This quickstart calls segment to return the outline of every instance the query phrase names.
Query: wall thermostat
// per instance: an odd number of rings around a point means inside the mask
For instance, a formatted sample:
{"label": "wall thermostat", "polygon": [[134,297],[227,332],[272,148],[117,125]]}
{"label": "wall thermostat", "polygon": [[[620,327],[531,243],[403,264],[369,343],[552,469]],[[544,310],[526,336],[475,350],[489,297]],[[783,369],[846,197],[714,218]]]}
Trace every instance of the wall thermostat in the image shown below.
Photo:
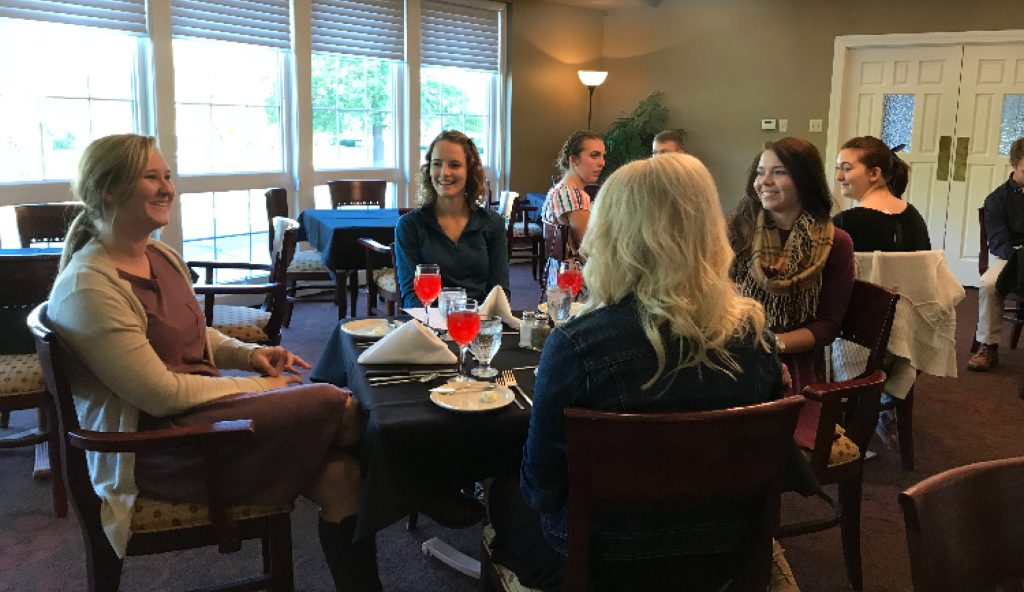
{"label": "wall thermostat", "polygon": [[777,119],[761,119],[761,130],[775,130],[777,126]]}

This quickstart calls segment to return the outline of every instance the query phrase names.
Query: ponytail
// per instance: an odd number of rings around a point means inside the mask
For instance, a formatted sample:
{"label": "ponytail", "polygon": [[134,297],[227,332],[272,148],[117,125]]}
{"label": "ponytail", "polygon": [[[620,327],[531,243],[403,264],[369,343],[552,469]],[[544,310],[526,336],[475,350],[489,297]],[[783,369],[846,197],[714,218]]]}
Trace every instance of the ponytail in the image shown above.
{"label": "ponytail", "polygon": [[64,243],[59,265],[59,271],[63,271],[70,262],[76,252],[80,250],[96,235],[96,228],[93,222],[89,217],[89,209],[83,208],[79,214],[73,220],[67,232]]}

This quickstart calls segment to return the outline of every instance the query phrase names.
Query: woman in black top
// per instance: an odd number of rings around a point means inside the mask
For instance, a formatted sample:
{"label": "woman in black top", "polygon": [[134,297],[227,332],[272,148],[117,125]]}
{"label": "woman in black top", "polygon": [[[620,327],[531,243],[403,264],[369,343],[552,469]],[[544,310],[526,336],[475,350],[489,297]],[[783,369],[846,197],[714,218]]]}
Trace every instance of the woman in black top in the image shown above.
{"label": "woman in black top", "polygon": [[844,144],[837,158],[836,177],[844,196],[859,201],[859,207],[844,211],[832,218],[835,226],[844,229],[853,239],[855,252],[882,251],[906,251],[931,250],[931,245],[925,221],[913,205],[903,201],[901,197],[907,185],[910,167],[895,154],[903,146],[897,146],[891,150],[880,140],[871,136],[852,138]]}

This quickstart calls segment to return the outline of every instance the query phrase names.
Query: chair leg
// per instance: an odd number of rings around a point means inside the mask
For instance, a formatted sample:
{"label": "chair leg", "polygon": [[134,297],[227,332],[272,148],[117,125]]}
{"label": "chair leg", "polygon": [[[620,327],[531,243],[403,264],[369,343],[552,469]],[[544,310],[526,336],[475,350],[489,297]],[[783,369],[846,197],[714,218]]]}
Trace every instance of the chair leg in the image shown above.
{"label": "chair leg", "polygon": [[[1013,327],[1010,344],[1011,349],[1015,349],[1018,345],[1022,331],[1022,328],[1024,328],[1024,320],[1018,319],[1013,320]],[[1021,314],[1018,310],[1018,316]]]}
{"label": "chair leg", "polygon": [[123,566],[123,560],[116,556],[101,528],[85,535],[87,548],[87,567],[88,591],[93,592],[118,592]]}
{"label": "chair leg", "polygon": [[895,407],[899,447],[902,466],[905,471],[914,471],[914,463],[913,424],[913,403],[914,391],[912,387],[907,396],[904,400],[896,400]]}
{"label": "chair leg", "polygon": [[271,518],[270,533],[264,540],[269,542],[264,547],[264,563],[267,564],[267,554],[269,550],[270,575],[272,580],[270,590],[274,592],[292,592],[294,588],[294,582],[290,514],[282,514]]}
{"label": "chair leg", "polygon": [[860,509],[862,490],[862,479],[860,475],[856,478],[839,483],[838,494],[841,510],[840,525],[844,556],[848,575],[853,590],[859,591],[863,589],[860,530]]}
{"label": "chair leg", "polygon": [[348,284],[349,294],[350,314],[351,318],[356,316],[357,305],[359,285],[358,274],[358,270],[349,270],[347,273],[349,274]]}
{"label": "chair leg", "polygon": [[980,343],[975,339],[974,339],[971,346],[970,351],[972,354],[977,352],[980,346]]}
{"label": "chair leg", "polygon": [[415,531],[418,527],[418,512],[414,511],[408,515],[406,527],[407,531]]}
{"label": "chair leg", "polygon": [[9,428],[9,422],[11,411],[2,411],[0,414],[0,428],[5,429]]}
{"label": "chair leg", "polygon": [[51,469],[51,485],[54,511],[57,516],[63,518],[68,515],[68,501],[64,478],[62,460],[60,453],[60,438],[55,410],[52,405],[48,405],[45,416],[45,427],[47,435],[49,460]]}

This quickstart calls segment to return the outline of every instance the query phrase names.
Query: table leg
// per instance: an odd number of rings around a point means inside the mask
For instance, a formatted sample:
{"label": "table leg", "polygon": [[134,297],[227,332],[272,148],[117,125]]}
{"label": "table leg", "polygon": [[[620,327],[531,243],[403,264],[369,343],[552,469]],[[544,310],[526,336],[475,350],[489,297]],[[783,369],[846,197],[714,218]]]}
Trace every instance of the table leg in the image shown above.
{"label": "table leg", "polygon": [[350,316],[355,318],[356,314],[359,286],[358,270],[347,270],[346,273],[348,275],[349,301],[351,311]]}

